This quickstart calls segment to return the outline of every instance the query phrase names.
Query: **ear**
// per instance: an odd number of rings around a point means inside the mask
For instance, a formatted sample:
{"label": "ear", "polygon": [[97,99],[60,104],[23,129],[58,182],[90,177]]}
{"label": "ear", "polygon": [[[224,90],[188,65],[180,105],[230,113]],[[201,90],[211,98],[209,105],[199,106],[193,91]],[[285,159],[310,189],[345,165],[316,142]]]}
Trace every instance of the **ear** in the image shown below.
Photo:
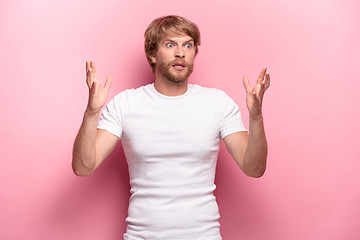
{"label": "ear", "polygon": [[153,56],[150,56],[150,61],[151,59],[152,63],[156,63],[156,58],[153,54]]}

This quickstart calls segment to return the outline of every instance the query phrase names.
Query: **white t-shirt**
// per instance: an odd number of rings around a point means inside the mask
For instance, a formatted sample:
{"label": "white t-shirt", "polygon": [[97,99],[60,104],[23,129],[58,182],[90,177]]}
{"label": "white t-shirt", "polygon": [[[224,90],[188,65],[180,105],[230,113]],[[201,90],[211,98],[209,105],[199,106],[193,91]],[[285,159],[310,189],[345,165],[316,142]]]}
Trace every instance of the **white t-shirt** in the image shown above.
{"label": "white t-shirt", "polygon": [[107,130],[121,139],[129,169],[131,192],[128,211],[127,229],[123,239],[128,240],[150,239],[183,240],[220,240],[219,210],[213,192],[216,187],[214,183],[216,165],[220,139],[232,133],[246,130],[242,122],[238,106],[222,90],[201,87],[197,85],[189,84],[187,92],[182,95],[173,97],[162,95],[154,87],[154,83],[139,88],[126,90],[113,98],[103,111],[97,128]]}

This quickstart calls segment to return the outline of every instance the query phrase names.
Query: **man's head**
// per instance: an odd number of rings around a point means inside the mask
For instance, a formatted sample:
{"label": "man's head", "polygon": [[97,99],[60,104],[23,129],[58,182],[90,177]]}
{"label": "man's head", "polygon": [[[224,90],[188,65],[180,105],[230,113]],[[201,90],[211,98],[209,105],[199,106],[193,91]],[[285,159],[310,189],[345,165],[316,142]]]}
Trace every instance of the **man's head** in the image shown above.
{"label": "man's head", "polygon": [[[152,68],[154,73],[156,72],[156,66],[162,70],[166,67],[164,62],[159,63],[160,57],[158,53],[160,47],[161,51],[161,44],[170,44],[165,42],[167,40],[172,40],[176,38],[177,42],[173,45],[184,42],[185,52],[181,53],[180,55],[186,52],[188,47],[187,40],[192,40],[190,44],[193,48],[195,55],[198,53],[198,47],[200,44],[200,33],[197,25],[188,20],[184,18],[179,16],[170,15],[164,17],[158,18],[152,21],[146,30],[144,35],[145,39],[145,51],[147,59],[149,63]],[[177,52],[174,52],[174,61],[179,60],[186,62]],[[187,67],[190,69],[187,69],[188,75],[190,75],[192,71],[193,63],[191,62]]]}

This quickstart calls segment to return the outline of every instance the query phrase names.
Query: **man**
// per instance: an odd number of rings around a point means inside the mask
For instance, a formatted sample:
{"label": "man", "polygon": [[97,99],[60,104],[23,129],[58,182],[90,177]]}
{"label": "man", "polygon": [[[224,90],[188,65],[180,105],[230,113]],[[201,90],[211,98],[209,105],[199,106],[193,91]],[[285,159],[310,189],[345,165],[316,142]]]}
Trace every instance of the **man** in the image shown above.
{"label": "man", "polygon": [[75,174],[83,176],[91,174],[112,151],[121,138],[129,169],[131,190],[127,220],[127,229],[124,235],[124,240],[153,239],[187,239],[216,240],[221,239],[218,220],[220,216],[213,192],[215,188],[214,182],[215,170],[220,139],[223,139],[228,150],[243,172],[249,176],[256,177],[262,176],[266,168],[267,144],[265,136],[261,109],[263,96],[270,83],[270,77],[265,67],[261,72],[255,87],[251,88],[248,78],[244,77],[244,86],[247,92],[247,105],[249,112],[249,135],[243,125],[237,105],[223,91],[198,86],[188,83],[188,77],[192,73],[194,62],[200,43],[200,32],[195,24],[184,18],[177,16],[167,16],[153,20],[145,32],[145,50],[147,58],[155,76],[155,83],[135,89],[130,89],[120,93],[107,105],[99,122],[98,118],[105,101],[113,78],[108,77],[103,88],[96,74],[94,61],[86,62],[86,79],[89,90],[89,100],[82,124],[74,144],[72,166]]}

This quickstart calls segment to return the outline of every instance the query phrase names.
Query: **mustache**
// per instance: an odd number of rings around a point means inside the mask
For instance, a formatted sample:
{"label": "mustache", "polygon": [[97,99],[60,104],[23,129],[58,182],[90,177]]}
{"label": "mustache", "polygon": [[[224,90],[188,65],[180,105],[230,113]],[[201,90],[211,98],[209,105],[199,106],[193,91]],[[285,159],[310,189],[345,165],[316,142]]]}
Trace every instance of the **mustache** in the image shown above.
{"label": "mustache", "polygon": [[174,60],[167,64],[168,67],[171,67],[175,64],[181,64],[187,67],[187,69],[190,65],[190,64],[183,60]]}

